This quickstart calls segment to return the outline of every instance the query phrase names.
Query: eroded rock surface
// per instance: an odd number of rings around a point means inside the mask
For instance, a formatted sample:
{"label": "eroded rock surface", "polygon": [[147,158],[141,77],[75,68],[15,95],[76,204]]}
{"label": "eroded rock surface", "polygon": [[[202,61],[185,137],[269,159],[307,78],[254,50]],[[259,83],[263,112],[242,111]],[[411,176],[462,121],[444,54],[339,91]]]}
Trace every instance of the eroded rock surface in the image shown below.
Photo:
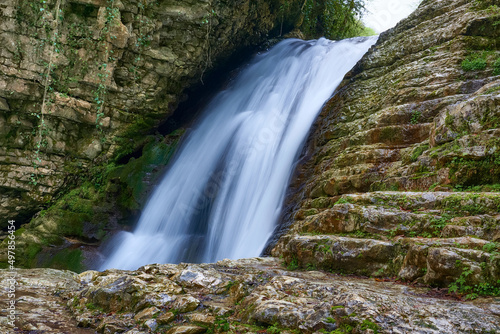
{"label": "eroded rock surface", "polygon": [[[273,258],[256,258],[236,261],[225,260],[214,264],[147,265],[136,271],[125,271],[85,272],[79,275],[48,269],[18,270],[18,326],[24,330],[43,329],[58,324],[58,333],[202,333],[210,331],[216,333],[277,333],[318,333],[337,329],[348,332],[354,329],[360,333],[441,333],[494,332],[500,330],[500,300],[491,298],[479,299],[472,302],[461,302],[448,299],[430,297],[430,288],[415,288],[395,283],[341,276],[317,271],[289,271],[283,267],[280,260]],[[1,271],[2,287],[8,272]],[[5,331],[8,327],[2,324],[0,330]],[[42,316],[44,321],[34,320]],[[31,294],[32,299],[24,297]]]}

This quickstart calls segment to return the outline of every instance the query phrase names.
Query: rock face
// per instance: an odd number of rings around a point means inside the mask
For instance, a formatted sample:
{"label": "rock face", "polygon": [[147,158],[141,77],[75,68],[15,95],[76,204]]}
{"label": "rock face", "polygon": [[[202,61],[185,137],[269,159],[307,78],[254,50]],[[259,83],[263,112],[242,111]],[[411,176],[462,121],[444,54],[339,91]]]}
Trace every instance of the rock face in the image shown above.
{"label": "rock face", "polygon": [[[237,261],[224,260],[214,264],[149,265],[134,271],[85,272],[77,276],[68,272],[46,269],[18,270],[18,325],[21,330],[45,330],[49,328],[66,333],[195,333],[322,333],[336,330],[343,333],[443,333],[494,332],[500,330],[500,301],[490,298],[467,302],[435,298],[429,301],[432,290],[367,279],[350,278],[316,271],[287,271],[276,258],[258,258]],[[36,300],[27,297],[39,291],[47,296],[42,307],[29,308]],[[0,279],[3,286],[9,273],[0,270]],[[3,322],[0,329],[9,332],[9,327]],[[71,312],[64,308],[66,303]]]}
{"label": "rock face", "polygon": [[424,1],[416,12],[380,37],[379,41],[347,76],[333,98],[326,105],[310,138],[307,155],[299,169],[299,176],[295,182],[285,219],[289,226],[272,251],[273,256],[282,256],[290,266],[304,268],[320,268],[330,271],[369,276],[392,277],[439,286],[446,286],[471,298],[483,294],[498,294],[500,283],[499,261],[500,175],[499,119],[500,115],[500,53],[498,46],[498,2],[452,1]]}
{"label": "rock face", "polygon": [[44,203],[96,162],[124,156],[143,144],[144,135],[170,116],[183,97],[185,89],[206,80],[206,74],[239,52],[250,50],[280,32],[281,26],[286,30],[292,28],[297,13],[280,11],[280,1],[242,1],[234,2],[199,0],[172,1],[100,0],[51,0],[40,2],[9,0],[0,3],[0,40],[3,46],[0,52],[0,194],[0,215],[23,223]]}

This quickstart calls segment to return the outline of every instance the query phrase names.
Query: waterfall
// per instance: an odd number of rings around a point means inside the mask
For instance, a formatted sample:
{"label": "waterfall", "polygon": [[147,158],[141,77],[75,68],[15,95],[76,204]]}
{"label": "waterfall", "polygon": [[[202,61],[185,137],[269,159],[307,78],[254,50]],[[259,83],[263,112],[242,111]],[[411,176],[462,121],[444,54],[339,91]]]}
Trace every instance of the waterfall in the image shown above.
{"label": "waterfall", "polygon": [[309,130],[324,103],[328,100],[345,75],[376,41],[377,37],[349,39],[335,42],[324,39],[305,41],[294,39],[284,40],[269,51],[259,55],[241,72],[228,89],[219,93],[206,108],[196,125],[183,142],[164,177],[149,200],[133,233],[121,231],[110,243],[113,250],[101,268],[136,269],[140,266],[152,263],[211,262],[227,258],[234,259],[259,256],[275,227],[294,166]]}

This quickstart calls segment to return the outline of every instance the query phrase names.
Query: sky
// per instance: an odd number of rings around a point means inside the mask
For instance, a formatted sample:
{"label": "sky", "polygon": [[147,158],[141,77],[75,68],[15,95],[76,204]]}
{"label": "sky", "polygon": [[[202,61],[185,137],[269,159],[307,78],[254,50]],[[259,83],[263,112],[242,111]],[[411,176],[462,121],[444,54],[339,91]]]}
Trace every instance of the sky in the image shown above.
{"label": "sky", "polygon": [[362,19],[365,25],[373,29],[378,33],[380,33],[393,27],[401,20],[413,12],[418,6],[421,0],[366,0],[366,7],[367,10]]}

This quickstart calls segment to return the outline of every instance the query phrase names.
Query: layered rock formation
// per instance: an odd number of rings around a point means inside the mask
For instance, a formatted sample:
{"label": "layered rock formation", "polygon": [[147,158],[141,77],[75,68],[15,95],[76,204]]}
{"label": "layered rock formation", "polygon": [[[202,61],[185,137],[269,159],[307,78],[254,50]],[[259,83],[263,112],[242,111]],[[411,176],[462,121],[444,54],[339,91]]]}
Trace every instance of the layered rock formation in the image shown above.
{"label": "layered rock formation", "polygon": [[44,203],[51,200],[66,185],[73,183],[96,162],[124,156],[143,144],[144,135],[152,131],[173,112],[183,96],[185,89],[203,81],[208,72],[239,52],[252,50],[270,37],[292,27],[298,14],[280,9],[280,1],[242,1],[234,2],[199,0],[174,1],[98,0],[54,0],[39,2],[8,0],[0,3],[0,40],[3,46],[0,55],[0,186],[0,215],[24,223]]}
{"label": "layered rock formation", "polygon": [[473,298],[477,294],[499,293],[500,281],[499,233],[500,205],[500,146],[498,141],[500,108],[500,53],[498,47],[500,12],[496,1],[425,1],[418,10],[387,33],[382,34],[378,43],[347,76],[335,95],[324,108],[311,137],[307,159],[302,165],[286,220],[291,223],[291,228],[279,241],[272,254],[303,268],[312,267],[339,272],[370,276],[396,276],[409,281],[417,280],[426,284],[448,286]]}

